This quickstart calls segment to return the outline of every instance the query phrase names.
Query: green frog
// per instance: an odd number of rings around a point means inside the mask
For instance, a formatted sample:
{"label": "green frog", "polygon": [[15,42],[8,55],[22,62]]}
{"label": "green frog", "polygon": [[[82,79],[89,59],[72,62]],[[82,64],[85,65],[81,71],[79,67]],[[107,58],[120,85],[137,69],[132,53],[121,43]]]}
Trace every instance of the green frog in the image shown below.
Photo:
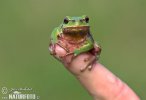
{"label": "green frog", "polygon": [[[90,32],[89,17],[85,15],[77,17],[66,16],[63,21],[61,25],[58,26],[60,27],[56,27],[53,31],[51,35],[51,45],[53,46],[52,49],[54,50],[50,50],[52,54],[55,54],[55,46],[56,44],[63,48],[67,53],[63,56],[65,57],[71,54],[73,54],[73,58],[80,54],[91,50],[94,49],[94,43],[95,43],[92,36]],[[64,45],[64,42],[59,42],[62,41],[68,41],[65,43],[73,46],[69,47],[66,45]],[[100,50],[100,46],[96,44],[96,45]],[[73,48],[74,47],[76,48]],[[74,49],[71,49],[72,48]]]}

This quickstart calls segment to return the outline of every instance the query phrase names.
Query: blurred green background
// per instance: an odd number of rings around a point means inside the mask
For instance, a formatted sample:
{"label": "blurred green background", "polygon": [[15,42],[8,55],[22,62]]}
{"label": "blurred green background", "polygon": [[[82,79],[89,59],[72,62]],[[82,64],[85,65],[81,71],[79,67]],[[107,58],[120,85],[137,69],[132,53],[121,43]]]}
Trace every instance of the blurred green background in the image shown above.
{"label": "blurred green background", "polygon": [[[100,62],[106,66],[110,70],[124,81],[140,96],[142,100],[146,99],[145,89],[146,89],[146,33],[146,0],[61,0],[1,0],[0,3],[0,91],[3,86],[10,88],[19,88],[28,87],[33,88],[36,94],[40,96],[41,100],[92,100],[92,99],[85,90],[73,76],[66,70],[62,64],[49,55],[48,48],[49,40],[51,32],[53,28],[59,25],[62,21],[64,17],[68,15],[73,16],[80,16],[84,14],[88,15],[90,19],[91,30],[93,34],[95,40],[99,42],[102,46],[103,50],[101,54]],[[5,95],[0,92],[0,98]]]}

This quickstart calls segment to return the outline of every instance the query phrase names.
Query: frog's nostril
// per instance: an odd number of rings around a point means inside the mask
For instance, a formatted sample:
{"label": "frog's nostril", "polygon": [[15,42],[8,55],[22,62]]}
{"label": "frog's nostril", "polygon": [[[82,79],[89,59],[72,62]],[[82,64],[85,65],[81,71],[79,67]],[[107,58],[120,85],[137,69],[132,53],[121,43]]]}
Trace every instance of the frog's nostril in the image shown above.
{"label": "frog's nostril", "polygon": [[72,20],[72,22],[75,22],[75,20]]}
{"label": "frog's nostril", "polygon": [[83,22],[82,18],[80,21],[81,22]]}

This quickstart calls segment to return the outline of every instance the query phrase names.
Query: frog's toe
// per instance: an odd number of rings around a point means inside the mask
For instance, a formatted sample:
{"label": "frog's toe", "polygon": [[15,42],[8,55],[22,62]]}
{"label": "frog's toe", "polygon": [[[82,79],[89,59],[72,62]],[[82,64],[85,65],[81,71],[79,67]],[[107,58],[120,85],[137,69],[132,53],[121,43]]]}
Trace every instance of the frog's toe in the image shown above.
{"label": "frog's toe", "polygon": [[88,70],[91,70],[93,66],[92,64],[88,64],[85,66],[80,68],[81,73],[82,72],[86,70],[88,67]]}
{"label": "frog's toe", "polygon": [[56,55],[55,48],[55,46],[51,44],[50,44],[49,48],[48,48],[51,55]]}
{"label": "frog's toe", "polygon": [[88,70],[91,71],[93,68],[95,64],[95,61],[97,60],[95,60],[92,62],[93,63],[88,66]]}
{"label": "frog's toe", "polygon": [[82,72],[86,70],[86,67],[81,67],[80,70]]}
{"label": "frog's toe", "polygon": [[94,65],[89,65],[88,68],[88,70],[91,70],[93,66]]}

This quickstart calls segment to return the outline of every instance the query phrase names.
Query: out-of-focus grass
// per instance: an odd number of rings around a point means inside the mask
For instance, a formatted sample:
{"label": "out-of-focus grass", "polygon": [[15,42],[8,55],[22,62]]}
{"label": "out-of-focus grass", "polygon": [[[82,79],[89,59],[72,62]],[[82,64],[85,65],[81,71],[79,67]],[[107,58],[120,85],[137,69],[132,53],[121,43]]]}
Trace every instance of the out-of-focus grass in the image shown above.
{"label": "out-of-focus grass", "polygon": [[[63,18],[67,15],[74,16],[79,16],[85,14],[90,17],[91,30],[94,37],[101,44],[103,49],[100,61],[106,66],[115,74],[118,76],[134,89],[136,92],[143,100],[146,99],[145,91],[144,90],[146,82],[145,76],[146,64],[146,52],[145,54],[146,48],[145,44],[146,42],[146,15],[145,11],[146,7],[146,0],[132,0],[120,1],[110,0],[112,1],[104,0],[87,0],[89,1],[81,0],[64,0],[60,1],[54,0],[46,0],[42,1],[38,0],[4,0],[0,2],[0,88],[4,86],[9,88],[32,87],[36,94],[40,96],[42,100],[92,100],[90,96],[87,93],[74,78],[71,74],[64,69],[63,65],[50,56],[48,52],[48,48],[49,38],[52,30],[61,23]],[[0,94],[2,96],[4,94]]]}

